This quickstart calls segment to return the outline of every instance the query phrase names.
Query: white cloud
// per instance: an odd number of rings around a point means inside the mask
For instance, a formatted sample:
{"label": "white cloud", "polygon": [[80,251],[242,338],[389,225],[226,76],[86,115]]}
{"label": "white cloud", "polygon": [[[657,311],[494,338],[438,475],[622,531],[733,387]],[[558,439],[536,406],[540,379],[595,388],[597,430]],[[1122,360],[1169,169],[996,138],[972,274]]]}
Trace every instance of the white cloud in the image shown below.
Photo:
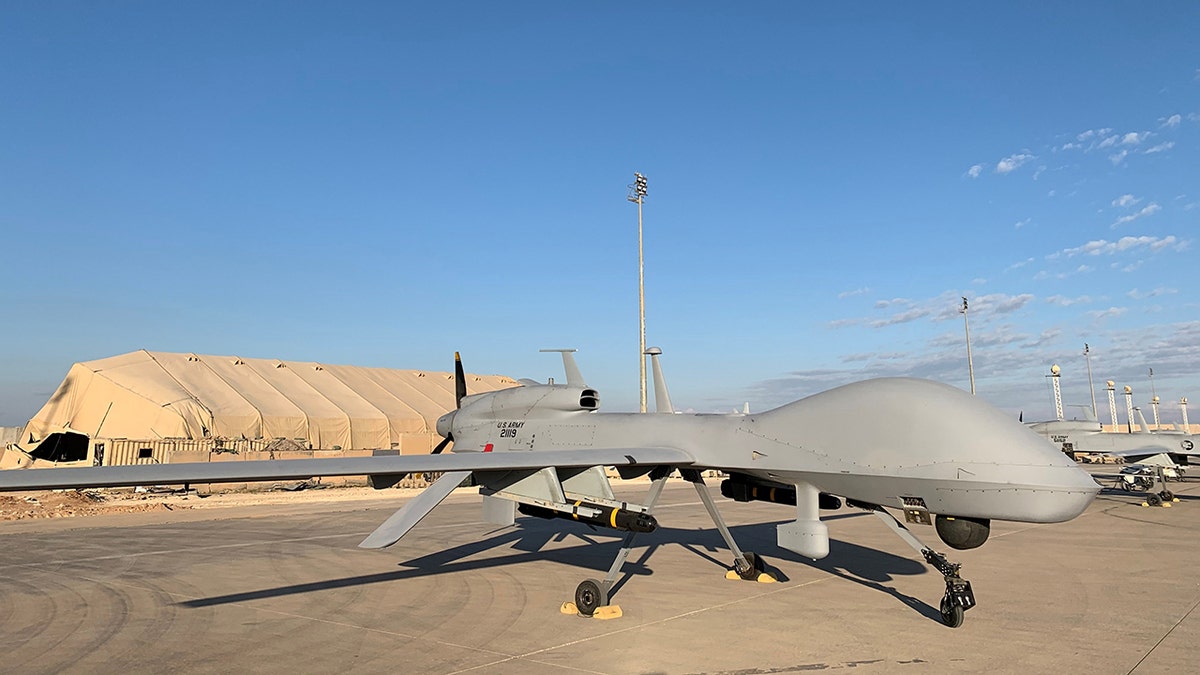
{"label": "white cloud", "polygon": [[1082,148],[1081,144],[1069,142],[1060,147],[1060,150],[1065,151],[1070,150]]}
{"label": "white cloud", "polygon": [[1117,135],[1113,135],[1106,138],[1102,141],[1095,147],[1102,149],[1114,146],[1118,141],[1120,137]]}
{"label": "white cloud", "polygon": [[1015,296],[1008,296],[1004,294],[994,294],[992,295],[982,296],[976,299],[977,304],[981,299],[990,308],[994,305],[994,312],[1001,314],[1005,314],[1010,313],[1019,309],[1034,299],[1033,294],[1023,294]]}
{"label": "white cloud", "polygon": [[978,286],[987,285],[987,278],[974,278],[971,282],[972,285]]}
{"label": "white cloud", "polygon": [[1120,152],[1113,154],[1109,156],[1109,160],[1115,165],[1119,164],[1126,158],[1128,154],[1128,150],[1121,150]]}
{"label": "white cloud", "polygon": [[1102,129],[1088,130],[1077,135],[1077,141],[1082,142],[1094,138],[1099,138],[1110,134],[1112,130],[1111,128],[1100,128]]}
{"label": "white cloud", "polygon": [[1174,114],[1162,121],[1161,127],[1167,128],[1171,128],[1178,127],[1181,123],[1182,119],[1180,114]]}
{"label": "white cloud", "polygon": [[978,178],[984,168],[982,164],[977,164],[972,166],[967,170],[966,175],[972,178]]}
{"label": "white cloud", "polygon": [[1119,241],[1111,242],[1103,239],[1090,241],[1079,247],[1069,248],[1047,257],[1063,255],[1070,257],[1078,255],[1113,255],[1117,253],[1144,248],[1148,248],[1153,252],[1157,252],[1169,247],[1181,252],[1185,249],[1188,242],[1178,240],[1173,234],[1162,238],[1149,236],[1131,237],[1133,236],[1122,237]]}
{"label": "white cloud", "polygon": [[1168,150],[1174,147],[1175,143],[1174,141],[1167,141],[1154,146],[1144,151],[1144,154],[1149,154],[1161,152]]}
{"label": "white cloud", "polygon": [[1081,265],[1074,271],[1077,273],[1083,273],[1091,271],[1093,268],[1087,265]]}
{"label": "white cloud", "polygon": [[1136,204],[1140,202],[1141,198],[1136,198],[1131,194],[1126,194],[1112,201],[1112,206],[1117,207],[1128,207]]}
{"label": "white cloud", "polygon": [[870,288],[866,287],[856,289],[842,292],[837,295],[837,299],[844,299],[850,297],[862,295],[868,293],[870,290]]}
{"label": "white cloud", "polygon": [[1088,315],[1098,320],[1109,318],[1119,317],[1127,312],[1127,308],[1111,307],[1104,310],[1097,310],[1089,311]]}
{"label": "white cloud", "polygon": [[1059,295],[1054,295],[1046,298],[1047,303],[1065,307],[1069,307],[1078,304],[1089,304],[1093,301],[1089,296],[1085,295],[1074,298],[1070,298]]}
{"label": "white cloud", "polygon": [[880,300],[875,303],[874,307],[877,309],[884,309],[894,305],[905,306],[912,306],[912,301],[906,298],[895,298],[890,300]]}
{"label": "white cloud", "polygon": [[1174,294],[1178,293],[1178,290],[1173,288],[1160,287],[1149,291],[1143,292],[1136,288],[1128,292],[1127,296],[1135,300],[1142,300],[1148,298]]}
{"label": "white cloud", "polygon": [[1119,217],[1110,227],[1114,228],[1146,216],[1152,215],[1162,209],[1156,202],[1152,202],[1135,213]]}
{"label": "white cloud", "polygon": [[1121,145],[1135,145],[1139,144],[1149,136],[1149,132],[1131,132],[1124,135],[1121,140]]}
{"label": "white cloud", "polygon": [[1014,224],[1014,229],[1020,229],[1031,222],[1031,218],[1026,218],[1020,221],[1019,221]]}
{"label": "white cloud", "polygon": [[884,319],[878,320],[871,322],[871,326],[877,328],[909,322],[929,316],[931,312],[930,308],[916,307]]}
{"label": "white cloud", "polygon": [[1024,164],[1034,159],[1034,155],[1022,152],[1008,156],[998,162],[995,171],[998,173],[1005,174],[1015,170]]}
{"label": "white cloud", "polygon": [[1011,265],[1005,269],[1005,272],[1021,268],[1033,262],[1034,258],[1030,257],[1023,261],[1018,262]]}
{"label": "white cloud", "polygon": [[1040,165],[1035,171],[1033,175],[1033,180],[1037,180],[1047,168],[1045,165]]}

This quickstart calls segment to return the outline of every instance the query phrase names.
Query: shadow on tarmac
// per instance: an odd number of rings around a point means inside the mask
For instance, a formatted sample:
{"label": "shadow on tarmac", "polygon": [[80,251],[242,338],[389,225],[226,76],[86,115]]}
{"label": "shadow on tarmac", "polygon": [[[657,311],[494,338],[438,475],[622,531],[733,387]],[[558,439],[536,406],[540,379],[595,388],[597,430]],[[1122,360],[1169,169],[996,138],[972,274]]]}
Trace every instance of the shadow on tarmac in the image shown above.
{"label": "shadow on tarmac", "polygon": [[[549,522],[534,518],[523,518],[512,527],[495,530],[484,538],[399,563],[408,569],[268,588],[184,601],[177,604],[191,608],[217,606],[335,589],[477,570],[535,561],[552,561],[589,570],[599,579],[607,571],[622,544],[622,538],[614,538],[610,532],[591,530],[579,523]],[[771,550],[771,556],[801,563],[835,576],[890,595],[931,620],[941,621],[940,612],[925,602],[902,593],[884,583],[902,575],[915,575],[930,572],[925,563],[831,538],[830,555],[817,562],[775,546],[775,526],[783,521],[730,527],[735,540],[746,551]],[[696,530],[660,526],[654,533],[642,535],[633,544],[644,549],[625,563],[621,574],[610,593],[610,599],[634,576],[647,576],[655,573],[648,563],[660,546],[677,545],[710,564],[725,569],[731,569],[731,556],[718,532],[712,529]],[[506,546],[515,553],[478,559],[471,557]],[[782,583],[790,580],[782,571],[768,564],[767,569]],[[579,540],[576,544],[557,548],[545,548],[552,542],[561,544],[571,538]],[[826,521],[865,515],[853,513],[826,517]]]}

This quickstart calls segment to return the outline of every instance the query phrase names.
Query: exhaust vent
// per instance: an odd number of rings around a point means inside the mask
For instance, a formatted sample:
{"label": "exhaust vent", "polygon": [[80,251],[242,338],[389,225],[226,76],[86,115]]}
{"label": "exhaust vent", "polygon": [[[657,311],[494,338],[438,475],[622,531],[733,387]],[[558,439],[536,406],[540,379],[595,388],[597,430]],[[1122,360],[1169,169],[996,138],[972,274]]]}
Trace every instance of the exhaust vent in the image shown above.
{"label": "exhaust vent", "polygon": [[599,396],[597,391],[592,389],[585,389],[581,392],[580,401],[580,408],[587,410],[595,410],[599,408]]}

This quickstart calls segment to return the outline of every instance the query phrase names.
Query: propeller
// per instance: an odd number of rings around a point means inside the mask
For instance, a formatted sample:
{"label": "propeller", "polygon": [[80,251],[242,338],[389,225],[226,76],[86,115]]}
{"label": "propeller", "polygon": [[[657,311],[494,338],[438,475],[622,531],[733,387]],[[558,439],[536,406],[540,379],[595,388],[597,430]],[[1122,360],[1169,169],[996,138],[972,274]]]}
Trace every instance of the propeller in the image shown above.
{"label": "propeller", "polygon": [[465,376],[459,352],[455,352],[455,393],[456,409],[461,408],[461,401],[467,394]]}
{"label": "propeller", "polygon": [[[461,409],[461,401],[467,394],[465,376],[459,352],[455,352],[455,396],[456,410]],[[452,434],[448,431],[445,437],[433,450],[431,454],[440,454],[453,440]]]}

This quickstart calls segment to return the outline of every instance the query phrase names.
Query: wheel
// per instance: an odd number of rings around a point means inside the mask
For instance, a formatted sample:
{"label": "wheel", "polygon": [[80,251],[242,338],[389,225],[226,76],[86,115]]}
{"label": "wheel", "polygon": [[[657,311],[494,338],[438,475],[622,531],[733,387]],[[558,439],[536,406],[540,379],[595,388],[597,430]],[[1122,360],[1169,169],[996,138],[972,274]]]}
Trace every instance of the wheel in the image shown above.
{"label": "wheel", "polygon": [[956,628],[962,625],[964,618],[964,609],[960,606],[952,604],[949,596],[944,596],[941,602],[940,609],[941,616],[944,624],[952,628]]}
{"label": "wheel", "polygon": [[760,574],[764,571],[764,564],[761,558],[751,552],[743,552],[743,556],[748,564],[749,564],[745,571],[738,571],[738,576],[745,580],[756,580]]}
{"label": "wheel", "polygon": [[1160,495],[1163,502],[1169,502],[1173,501],[1175,496],[1172,492],[1168,490],[1164,490]]}
{"label": "wheel", "polygon": [[1146,500],[1148,505],[1154,507],[1161,506],[1163,502],[1162,498],[1157,494],[1152,493],[1147,496]]}
{"label": "wheel", "polygon": [[608,605],[608,597],[600,582],[593,579],[588,579],[579,584],[575,593],[575,603],[579,613],[585,616],[592,616],[597,608]]}

